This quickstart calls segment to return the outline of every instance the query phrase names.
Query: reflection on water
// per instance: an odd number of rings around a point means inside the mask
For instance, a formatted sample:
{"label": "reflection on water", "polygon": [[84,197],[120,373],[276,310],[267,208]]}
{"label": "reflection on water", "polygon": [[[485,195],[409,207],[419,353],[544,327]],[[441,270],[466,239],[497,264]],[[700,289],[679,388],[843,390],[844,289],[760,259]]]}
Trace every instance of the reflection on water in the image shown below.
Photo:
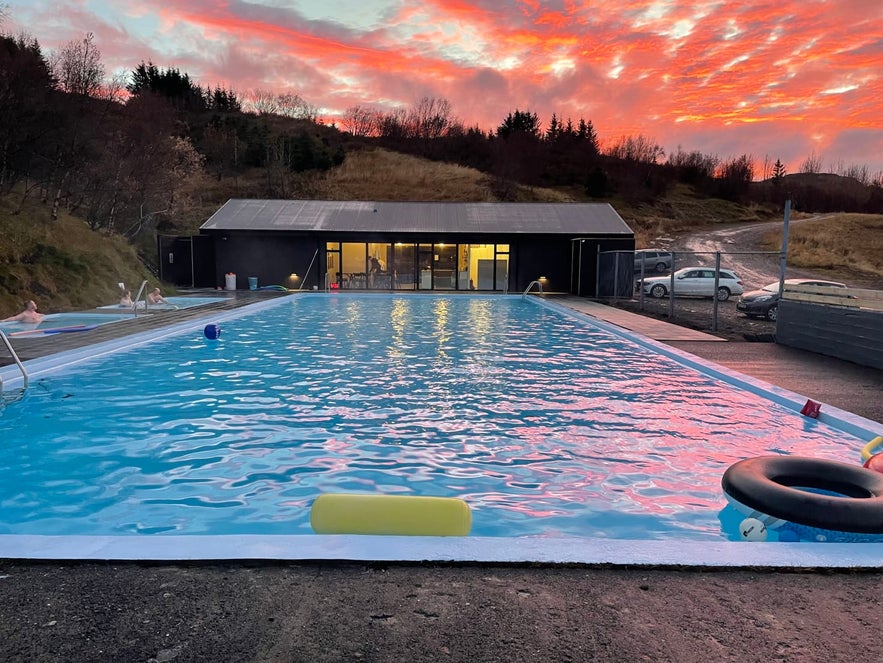
{"label": "reflection on water", "polygon": [[841,459],[853,455],[861,442],[602,331],[518,297],[305,297],[225,324],[222,340],[207,343],[200,330],[155,343],[149,354],[138,348],[44,380],[0,411],[0,467],[2,471],[0,533],[309,533],[308,508],[319,492],[330,491],[463,497],[473,509],[474,535],[564,535],[642,539],[721,539],[721,474],[735,460],[766,453],[789,453]]}

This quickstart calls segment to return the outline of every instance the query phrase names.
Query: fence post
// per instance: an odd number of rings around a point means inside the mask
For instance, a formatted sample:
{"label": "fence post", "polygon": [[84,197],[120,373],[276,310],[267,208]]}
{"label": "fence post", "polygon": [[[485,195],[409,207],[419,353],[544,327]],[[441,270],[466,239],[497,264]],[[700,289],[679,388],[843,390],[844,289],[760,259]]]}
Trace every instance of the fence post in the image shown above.
{"label": "fence post", "polygon": [[672,268],[670,276],[669,303],[669,319],[672,320],[674,319],[674,296],[675,274],[674,263],[675,265],[675,252],[672,252]]}
{"label": "fence post", "polygon": [[791,206],[790,197],[785,203],[782,245],[780,257],[780,269],[778,295],[780,300],[783,294],[786,271],[787,254],[789,235],[789,226]]}
{"label": "fence post", "polygon": [[717,331],[718,323],[718,307],[719,303],[717,295],[720,277],[720,266],[721,254],[718,250],[715,254],[715,272],[714,285],[713,308],[712,331]]}

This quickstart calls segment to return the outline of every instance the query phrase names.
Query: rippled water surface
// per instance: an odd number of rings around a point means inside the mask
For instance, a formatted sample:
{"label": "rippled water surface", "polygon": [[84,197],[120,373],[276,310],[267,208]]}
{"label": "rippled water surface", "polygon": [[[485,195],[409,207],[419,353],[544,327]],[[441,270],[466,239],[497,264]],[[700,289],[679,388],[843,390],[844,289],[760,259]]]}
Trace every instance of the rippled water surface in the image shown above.
{"label": "rippled water surface", "polygon": [[310,534],[308,507],[321,491],[460,496],[473,508],[473,534],[486,536],[561,535],[638,539],[721,539],[722,472],[736,460],[765,453],[789,453],[841,459],[854,455],[862,442],[574,318],[521,297],[345,296],[305,295],[284,300],[279,306],[224,322],[220,340],[206,340],[201,325],[186,333],[37,379],[19,400],[6,399],[0,412],[0,533],[65,534],[203,533]]}

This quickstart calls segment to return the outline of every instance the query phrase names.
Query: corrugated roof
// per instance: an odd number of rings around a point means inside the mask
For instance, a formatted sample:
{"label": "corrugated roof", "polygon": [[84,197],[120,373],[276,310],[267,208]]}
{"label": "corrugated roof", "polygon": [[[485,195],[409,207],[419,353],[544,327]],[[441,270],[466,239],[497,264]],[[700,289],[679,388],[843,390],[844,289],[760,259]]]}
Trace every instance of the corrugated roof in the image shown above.
{"label": "corrugated roof", "polygon": [[428,233],[614,235],[632,236],[633,232],[615,210],[607,203],[479,203],[457,202],[392,202],[230,199],[201,226],[201,230],[253,230],[351,232]]}

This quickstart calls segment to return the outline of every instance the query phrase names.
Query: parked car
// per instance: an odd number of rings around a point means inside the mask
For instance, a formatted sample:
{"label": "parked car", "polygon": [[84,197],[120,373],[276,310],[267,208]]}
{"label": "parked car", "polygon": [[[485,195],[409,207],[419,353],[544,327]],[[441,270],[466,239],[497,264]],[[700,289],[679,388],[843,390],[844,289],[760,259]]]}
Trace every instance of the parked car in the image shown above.
{"label": "parked car", "polygon": [[[779,297],[779,282],[775,281],[759,290],[754,290],[743,294],[737,302],[736,309],[749,317],[765,318],[771,321],[777,320],[777,313]],[[842,288],[848,287],[843,283],[814,279],[785,279],[785,285],[799,285]]]}
{"label": "parked car", "polygon": [[[715,269],[709,267],[687,267],[677,270],[674,274],[674,296],[690,296],[715,297],[721,301],[726,301],[732,295],[739,295],[743,293],[742,282],[736,274],[730,270],[721,269],[719,273],[718,286],[715,291]],[[667,296],[672,285],[672,276],[667,276],[642,279],[641,286],[645,294],[658,298]]]}
{"label": "parked car", "polygon": [[660,273],[671,270],[673,265],[673,258],[670,252],[651,249],[635,250],[634,272],[641,272],[643,268],[645,272],[653,271]]}

